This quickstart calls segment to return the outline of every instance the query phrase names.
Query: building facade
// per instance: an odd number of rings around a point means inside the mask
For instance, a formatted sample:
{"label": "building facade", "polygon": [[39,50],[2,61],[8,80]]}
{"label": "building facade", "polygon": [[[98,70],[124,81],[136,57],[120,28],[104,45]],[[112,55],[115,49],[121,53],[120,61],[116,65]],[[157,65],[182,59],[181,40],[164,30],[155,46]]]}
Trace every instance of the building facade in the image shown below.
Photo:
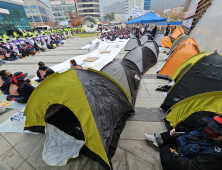
{"label": "building facade", "polygon": [[24,3],[22,0],[0,0],[0,32],[1,30],[5,31],[10,30],[14,30],[20,28],[26,30],[30,30],[31,28],[28,18],[27,19],[25,11],[23,7]]}
{"label": "building facade", "polygon": [[144,10],[150,10],[151,0],[144,0]]}
{"label": "building facade", "polygon": [[82,18],[86,16],[91,16],[98,20],[100,19],[100,7],[99,0],[77,0],[77,7],[78,13]]}
{"label": "building facade", "polygon": [[128,0],[125,0],[125,14],[127,14],[129,13],[128,10],[129,12],[128,7]]}
{"label": "building facade", "polygon": [[142,14],[148,11],[149,9],[150,11],[151,1],[152,0],[125,0],[125,14],[129,14],[134,7],[137,6],[143,10]]}
{"label": "building facade", "polygon": [[62,21],[68,21],[69,19],[68,12],[71,11],[71,13],[73,16],[76,11],[76,5],[74,1],[62,1],[54,0],[50,0],[51,6],[55,20],[58,23]]}
{"label": "building facade", "polygon": [[52,17],[50,10],[50,7],[43,2],[39,0],[24,0],[24,5],[23,5],[27,16],[30,22],[41,22],[46,23],[50,21],[54,21],[53,15]]}

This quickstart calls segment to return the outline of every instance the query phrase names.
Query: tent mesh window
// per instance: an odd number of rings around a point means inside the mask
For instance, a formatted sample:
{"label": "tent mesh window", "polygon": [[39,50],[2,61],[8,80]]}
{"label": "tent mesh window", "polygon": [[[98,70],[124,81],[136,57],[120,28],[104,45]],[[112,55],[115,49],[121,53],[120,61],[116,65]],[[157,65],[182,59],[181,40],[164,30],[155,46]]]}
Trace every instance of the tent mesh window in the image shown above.
{"label": "tent mesh window", "polygon": [[199,72],[200,76],[205,78],[218,80],[222,80],[222,65],[215,65],[203,63],[201,63],[201,67]]}

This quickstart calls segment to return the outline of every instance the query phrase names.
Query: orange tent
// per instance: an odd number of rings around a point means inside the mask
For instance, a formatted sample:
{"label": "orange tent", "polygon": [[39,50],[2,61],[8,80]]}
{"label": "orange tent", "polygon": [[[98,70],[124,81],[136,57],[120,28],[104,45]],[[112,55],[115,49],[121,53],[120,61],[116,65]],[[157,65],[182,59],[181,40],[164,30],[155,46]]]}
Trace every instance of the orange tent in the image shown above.
{"label": "orange tent", "polygon": [[176,28],[172,34],[171,37],[174,37],[172,38],[177,39],[181,34],[185,34],[184,30],[180,28]]}
{"label": "orange tent", "polygon": [[166,37],[162,38],[161,42],[161,46],[164,48],[171,48],[173,43],[174,43],[175,39],[173,37],[169,36],[164,36]]}
{"label": "orange tent", "polygon": [[170,78],[174,73],[177,68],[184,62],[191,57],[199,53],[200,51],[198,46],[194,39],[188,39],[175,48],[169,57],[167,61],[158,73],[157,76],[158,77],[163,78],[170,79]]}

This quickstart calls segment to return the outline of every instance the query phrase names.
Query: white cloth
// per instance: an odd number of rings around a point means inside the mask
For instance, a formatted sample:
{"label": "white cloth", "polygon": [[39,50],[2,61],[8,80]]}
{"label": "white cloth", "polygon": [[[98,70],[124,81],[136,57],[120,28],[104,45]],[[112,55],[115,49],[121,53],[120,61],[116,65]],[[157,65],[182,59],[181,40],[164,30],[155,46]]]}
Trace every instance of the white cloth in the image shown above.
{"label": "white cloth", "polygon": [[42,153],[42,157],[45,163],[49,165],[50,166],[61,166],[66,165],[69,158],[75,158],[79,156],[79,153],[81,149],[85,143],[85,141],[75,139],[75,138],[65,133],[56,127],[50,124],[46,124],[45,132],[46,136],[46,140],[44,146],[43,152]]}

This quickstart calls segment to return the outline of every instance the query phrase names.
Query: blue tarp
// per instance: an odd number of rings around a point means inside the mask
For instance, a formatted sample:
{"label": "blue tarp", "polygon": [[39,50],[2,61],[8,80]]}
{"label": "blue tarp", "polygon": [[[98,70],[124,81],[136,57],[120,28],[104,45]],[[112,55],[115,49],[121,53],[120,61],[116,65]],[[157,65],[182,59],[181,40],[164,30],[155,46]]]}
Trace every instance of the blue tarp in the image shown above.
{"label": "blue tarp", "polygon": [[162,23],[158,23],[156,24],[157,26],[162,25],[168,25],[166,24],[175,25],[182,25],[182,22],[164,22]]}

